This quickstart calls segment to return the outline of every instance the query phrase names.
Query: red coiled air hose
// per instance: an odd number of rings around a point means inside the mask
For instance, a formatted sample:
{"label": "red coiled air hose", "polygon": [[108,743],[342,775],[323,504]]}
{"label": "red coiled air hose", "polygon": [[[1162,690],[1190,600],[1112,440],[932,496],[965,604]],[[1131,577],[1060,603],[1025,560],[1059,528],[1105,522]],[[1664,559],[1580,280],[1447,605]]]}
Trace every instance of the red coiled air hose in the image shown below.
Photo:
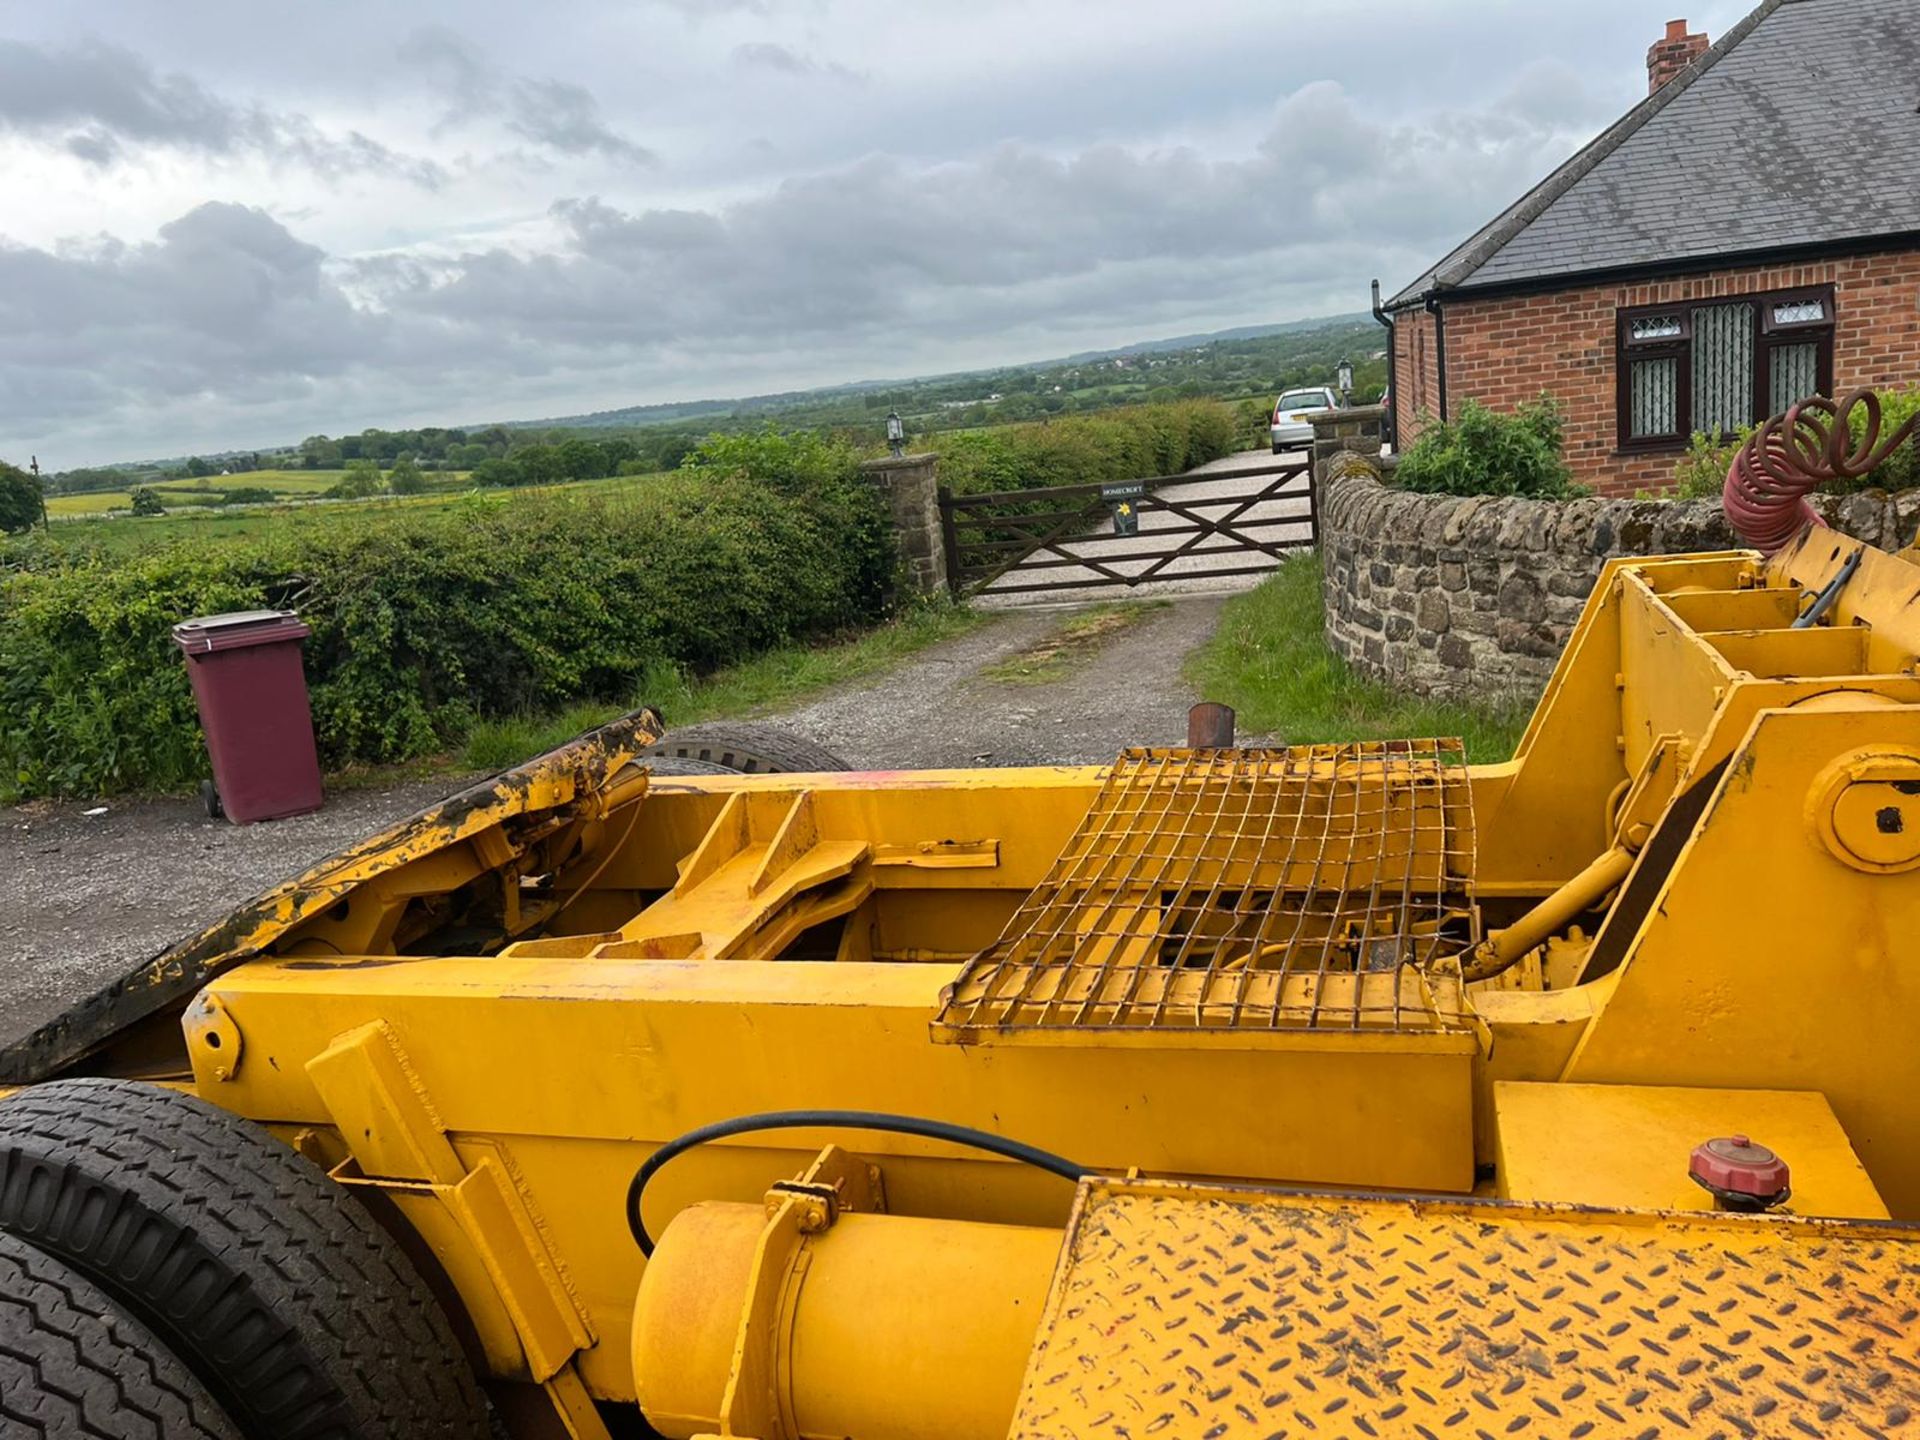
{"label": "red coiled air hose", "polygon": [[[1723,488],[1723,511],[1738,535],[1765,555],[1776,553],[1808,525],[1825,525],[1805,499],[1807,493],[1832,480],[1858,478],[1877,466],[1920,425],[1918,413],[1884,441],[1880,438],[1881,402],[1874,390],[1860,389],[1849,394],[1838,404],[1823,397],[1811,397],[1763,423],[1738,451]],[[1865,421],[1859,441],[1854,442],[1849,417],[1856,406],[1864,406]]]}

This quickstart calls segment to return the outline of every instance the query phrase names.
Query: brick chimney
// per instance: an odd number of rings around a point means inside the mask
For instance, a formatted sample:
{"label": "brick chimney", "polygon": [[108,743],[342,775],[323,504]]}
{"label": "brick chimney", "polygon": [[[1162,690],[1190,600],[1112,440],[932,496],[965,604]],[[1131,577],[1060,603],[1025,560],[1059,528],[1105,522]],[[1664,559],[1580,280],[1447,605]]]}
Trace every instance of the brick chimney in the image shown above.
{"label": "brick chimney", "polygon": [[1704,33],[1688,33],[1685,18],[1668,21],[1664,36],[1650,48],[1646,55],[1650,95],[1674,78],[1709,48],[1709,37]]}

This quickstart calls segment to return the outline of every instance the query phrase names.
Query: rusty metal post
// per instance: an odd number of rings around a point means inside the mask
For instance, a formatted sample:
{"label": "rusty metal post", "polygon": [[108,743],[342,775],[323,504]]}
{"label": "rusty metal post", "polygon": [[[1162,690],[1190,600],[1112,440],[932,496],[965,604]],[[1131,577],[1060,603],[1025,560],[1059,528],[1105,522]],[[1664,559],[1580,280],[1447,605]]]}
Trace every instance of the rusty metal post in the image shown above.
{"label": "rusty metal post", "polygon": [[1235,744],[1235,711],[1229,706],[1216,702],[1201,702],[1190,707],[1187,719],[1187,747],[1191,749],[1230,748]]}

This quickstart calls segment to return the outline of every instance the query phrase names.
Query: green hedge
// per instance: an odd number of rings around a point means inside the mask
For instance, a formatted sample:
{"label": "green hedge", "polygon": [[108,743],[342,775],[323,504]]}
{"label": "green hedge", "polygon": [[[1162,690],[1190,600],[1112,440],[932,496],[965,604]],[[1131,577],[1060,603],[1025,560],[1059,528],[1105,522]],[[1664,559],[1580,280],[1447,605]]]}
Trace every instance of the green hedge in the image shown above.
{"label": "green hedge", "polygon": [[1175,474],[1241,449],[1235,409],[1219,401],[1198,400],[1128,407],[1041,422],[939,436],[940,482],[959,494],[1111,481]]}
{"label": "green hedge", "polygon": [[587,697],[624,700],[650,663],[667,660],[698,669],[728,663],[789,639],[831,632],[878,616],[894,562],[884,514],[843,450],[801,439],[810,462],[761,479],[731,456],[711,456],[694,472],[615,494],[470,495],[450,504],[212,544],[188,541],[118,559],[95,554],[36,559],[0,581],[0,792],[12,797],[186,787],[207,766],[184,663],[168,637],[173,623],[194,615],[266,606],[294,607],[314,628],[305,657],[323,763],[391,762],[433,752],[458,739],[475,719],[544,708]]}
{"label": "green hedge", "polygon": [[1542,394],[1536,401],[1520,404],[1511,414],[1492,411],[1471,398],[1463,402],[1456,416],[1444,422],[1425,415],[1418,437],[1401,456],[1390,483],[1405,490],[1456,495],[1522,496],[1561,499],[1587,495],[1586,487],[1573,484],[1563,456],[1564,426],[1558,406],[1550,395]]}
{"label": "green hedge", "polygon": [[[1676,463],[1673,486],[1662,498],[1686,499],[1719,497],[1734,457],[1759,427],[1746,425],[1726,439],[1694,432],[1687,453]],[[1826,494],[1845,494],[1868,490],[1899,491],[1920,487],[1920,433],[1916,433],[1892,450],[1883,462],[1859,478],[1837,480],[1820,488]],[[1879,436],[1882,443],[1920,410],[1920,389],[1888,389],[1880,391],[1882,421]],[[1852,437],[1856,446],[1864,438],[1865,410],[1857,408],[1850,415]]]}

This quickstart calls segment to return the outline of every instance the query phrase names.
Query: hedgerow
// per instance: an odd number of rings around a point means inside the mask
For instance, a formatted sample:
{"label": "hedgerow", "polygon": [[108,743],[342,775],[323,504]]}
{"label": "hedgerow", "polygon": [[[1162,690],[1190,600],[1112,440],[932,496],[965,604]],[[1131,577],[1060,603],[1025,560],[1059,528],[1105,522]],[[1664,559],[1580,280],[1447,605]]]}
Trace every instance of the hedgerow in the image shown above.
{"label": "hedgerow", "polygon": [[1175,474],[1241,449],[1234,409],[1218,401],[1195,400],[1119,408],[1099,413],[939,436],[940,482],[959,494],[1121,480]]}
{"label": "hedgerow", "polygon": [[1456,495],[1524,496],[1554,499],[1574,498],[1590,492],[1572,482],[1563,455],[1564,423],[1553,397],[1543,394],[1536,401],[1520,404],[1510,414],[1492,411],[1469,398],[1447,422],[1426,417],[1418,438],[1401,456],[1391,483],[1405,490]]}
{"label": "hedgerow", "polygon": [[124,557],[43,554],[0,579],[0,789],[11,797],[180,788],[207,772],[186,666],[170,642],[170,626],[188,616],[268,606],[295,608],[314,629],[304,654],[323,764],[395,761],[434,752],[457,740],[476,719],[543,709],[586,697],[625,698],[649,664],[667,660],[696,670],[731,662],[790,639],[833,632],[878,616],[894,561],[880,502],[858,481],[849,452],[815,440],[757,440],[758,452],[716,450],[691,471],[619,493],[472,494],[446,507],[393,512],[211,545],[186,541]]}

